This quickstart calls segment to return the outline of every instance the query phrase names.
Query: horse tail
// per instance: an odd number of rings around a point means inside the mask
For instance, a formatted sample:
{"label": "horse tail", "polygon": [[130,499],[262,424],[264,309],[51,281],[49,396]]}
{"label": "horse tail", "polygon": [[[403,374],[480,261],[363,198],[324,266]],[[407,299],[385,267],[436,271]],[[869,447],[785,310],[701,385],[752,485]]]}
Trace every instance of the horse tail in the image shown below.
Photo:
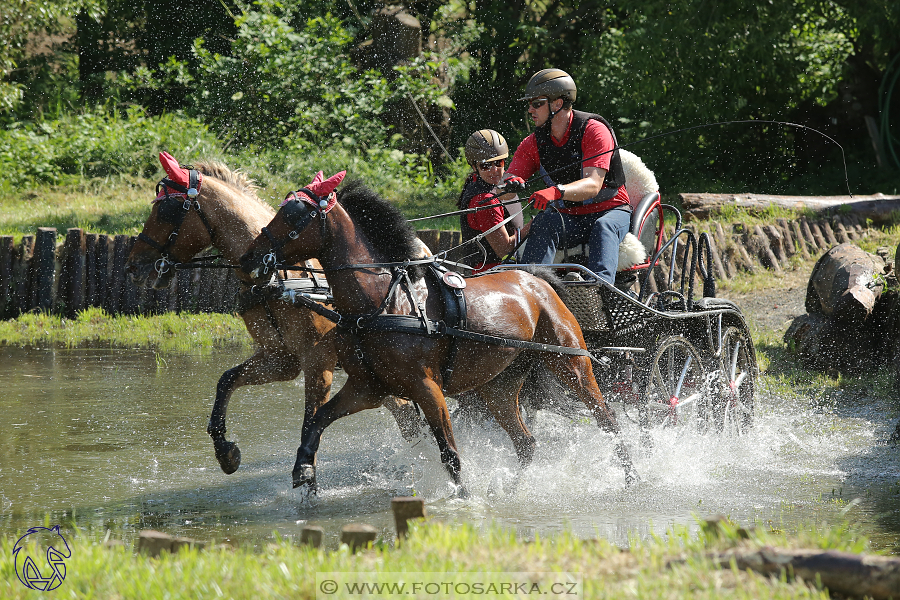
{"label": "horse tail", "polygon": [[543,280],[548,283],[561,299],[565,302],[568,295],[568,291],[561,278],[551,269],[547,267],[536,265],[521,265],[520,269],[527,272],[536,277]]}

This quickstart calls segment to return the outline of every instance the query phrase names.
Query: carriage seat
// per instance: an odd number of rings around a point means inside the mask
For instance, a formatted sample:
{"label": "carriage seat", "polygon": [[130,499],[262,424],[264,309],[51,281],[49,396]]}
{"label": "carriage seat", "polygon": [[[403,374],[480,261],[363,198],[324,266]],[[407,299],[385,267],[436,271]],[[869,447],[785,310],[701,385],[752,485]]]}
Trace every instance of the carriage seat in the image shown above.
{"label": "carriage seat", "polygon": [[[654,210],[660,203],[660,195],[658,190],[645,195],[641,200],[634,205],[631,217],[631,228],[619,248],[619,262],[617,271],[621,272],[644,266],[658,248],[659,238],[658,234],[659,218],[658,211]],[[564,263],[587,264],[589,249],[587,244],[580,244],[558,251],[554,262],[558,264]]]}

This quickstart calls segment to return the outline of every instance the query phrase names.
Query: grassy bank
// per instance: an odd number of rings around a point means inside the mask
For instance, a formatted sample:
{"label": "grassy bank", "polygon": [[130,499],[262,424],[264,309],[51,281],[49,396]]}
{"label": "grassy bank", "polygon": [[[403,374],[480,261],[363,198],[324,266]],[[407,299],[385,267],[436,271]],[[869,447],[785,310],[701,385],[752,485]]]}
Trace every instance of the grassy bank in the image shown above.
{"label": "grassy bank", "polygon": [[212,313],[204,314],[186,314],[169,313],[153,316],[110,316],[101,309],[91,308],[81,313],[73,320],[45,313],[27,313],[13,320],[0,321],[0,345],[73,347],[78,345],[91,344],[115,347],[147,347],[163,352],[205,352],[222,345],[236,345],[250,347],[252,342],[242,320],[236,316]]}
{"label": "grassy bank", "polygon": [[[409,539],[397,546],[379,541],[373,549],[352,554],[345,545],[336,551],[316,550],[282,539],[258,551],[216,545],[204,550],[190,549],[153,558],[134,553],[130,547],[104,545],[104,535],[63,530],[73,554],[66,562],[66,578],[55,592],[59,597],[152,599],[209,598],[332,598],[361,597],[341,592],[326,597],[317,587],[317,575],[338,581],[351,579],[347,573],[373,576],[378,573],[408,573],[407,582],[419,573],[440,574],[444,580],[457,574],[486,583],[509,581],[503,574],[534,573],[533,580],[547,586],[560,574],[567,573],[582,578],[581,592],[568,598],[711,598],[758,599],[829,598],[828,593],[801,581],[767,577],[714,562],[718,553],[754,551],[764,547],[830,549],[859,553],[867,550],[867,541],[846,527],[825,528],[824,532],[788,535],[776,529],[740,530],[729,523],[695,537],[680,528],[649,541],[633,541],[625,551],[604,540],[581,540],[567,533],[529,543],[518,542],[513,533],[495,528],[483,533],[470,525],[450,525],[433,522],[414,529]],[[43,592],[28,591],[17,579],[12,554],[15,538],[5,538],[0,545],[0,598],[38,598]],[[425,594],[403,597],[452,597]]]}

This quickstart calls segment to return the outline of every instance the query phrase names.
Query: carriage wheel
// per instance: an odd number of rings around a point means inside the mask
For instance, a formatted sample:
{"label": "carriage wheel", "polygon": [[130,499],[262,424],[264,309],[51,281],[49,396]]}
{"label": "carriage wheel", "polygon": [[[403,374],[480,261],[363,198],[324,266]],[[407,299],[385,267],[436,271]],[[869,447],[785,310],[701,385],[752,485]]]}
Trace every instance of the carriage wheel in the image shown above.
{"label": "carriage wheel", "polygon": [[639,408],[641,414],[640,423],[644,430],[659,427],[681,427],[694,431],[705,431],[712,416],[708,406],[708,396],[705,392],[707,383],[706,370],[698,350],[683,336],[677,335],[665,338],[659,346],[653,356],[647,381]]}
{"label": "carriage wheel", "polygon": [[740,435],[746,433],[753,423],[754,400],[756,377],[756,367],[749,336],[742,330],[733,326],[728,326],[722,334],[722,350],[719,360],[715,389],[714,409],[718,428],[723,432]]}

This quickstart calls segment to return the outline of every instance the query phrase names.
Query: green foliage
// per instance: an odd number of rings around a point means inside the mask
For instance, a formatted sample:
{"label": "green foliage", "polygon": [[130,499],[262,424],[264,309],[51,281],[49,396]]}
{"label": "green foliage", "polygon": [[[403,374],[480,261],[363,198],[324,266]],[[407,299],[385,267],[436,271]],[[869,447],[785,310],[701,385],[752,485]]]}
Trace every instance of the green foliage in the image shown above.
{"label": "green foliage", "polygon": [[327,14],[309,19],[296,28],[291,23],[297,19],[291,10],[275,2],[265,1],[236,18],[237,34],[228,56],[207,51],[201,39],[195,45],[199,66],[192,108],[199,117],[237,146],[287,147],[295,151],[310,151],[324,146],[361,150],[398,147],[402,141],[384,117],[394,102],[406,102],[407,94],[427,104],[452,104],[431,80],[442,64],[428,56],[396,70],[394,81],[390,81],[377,70],[359,70],[352,64],[349,53],[354,40],[340,20]]}
{"label": "green foliage", "polygon": [[[788,0],[768,3],[716,3],[711,6],[701,0],[647,0],[630,9],[620,28],[613,29],[585,54],[576,76],[580,94],[590,107],[619,123],[619,139],[622,144],[678,128],[731,120],[807,120],[799,114],[828,104],[836,98],[842,66],[853,50],[849,34],[853,27],[845,10],[834,4]],[[822,148],[836,170],[842,167],[837,147],[808,132],[773,124],[739,124],[684,132],[630,148],[656,170],[661,185],[669,191],[718,191],[723,187],[732,191],[783,192],[786,181],[811,166],[820,171],[824,157],[820,153],[813,164],[798,148]]]}
{"label": "green foliage", "polygon": [[0,190],[16,188],[33,183],[61,183],[72,180],[71,176],[84,177],[105,177],[112,174],[129,174],[149,176],[159,170],[157,155],[159,150],[167,149],[180,154],[218,154],[218,143],[201,122],[176,114],[151,117],[140,107],[130,107],[125,110],[107,110],[101,107],[78,114],[66,114],[57,119],[34,123],[19,123],[0,131]]}

